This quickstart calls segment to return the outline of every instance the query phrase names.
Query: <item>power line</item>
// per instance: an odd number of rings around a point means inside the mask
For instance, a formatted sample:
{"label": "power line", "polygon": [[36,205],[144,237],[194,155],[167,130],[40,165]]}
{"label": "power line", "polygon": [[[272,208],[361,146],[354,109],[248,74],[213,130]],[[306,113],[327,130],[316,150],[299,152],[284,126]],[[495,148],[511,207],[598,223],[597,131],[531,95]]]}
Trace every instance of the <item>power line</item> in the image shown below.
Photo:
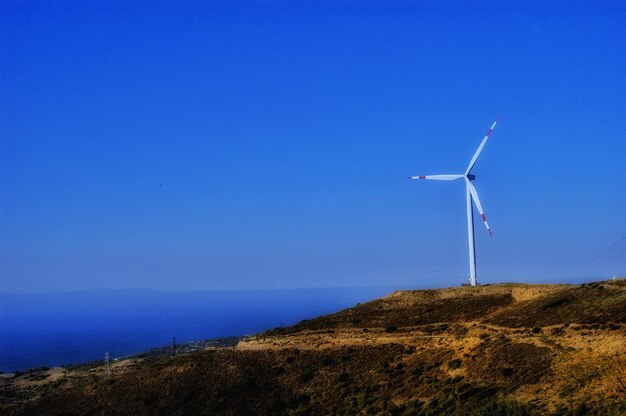
{"label": "power line", "polygon": [[624,250],[616,256],[612,258],[612,259],[607,262],[607,265],[612,263],[616,260],[621,257],[625,254],[626,254],[626,248],[624,248]]}
{"label": "power line", "polygon": [[574,275],[582,270],[606,253],[626,239],[626,235],[625,235],[616,242],[611,245],[607,248],[602,251],[580,267],[575,271],[568,276],[568,278],[570,278]]}

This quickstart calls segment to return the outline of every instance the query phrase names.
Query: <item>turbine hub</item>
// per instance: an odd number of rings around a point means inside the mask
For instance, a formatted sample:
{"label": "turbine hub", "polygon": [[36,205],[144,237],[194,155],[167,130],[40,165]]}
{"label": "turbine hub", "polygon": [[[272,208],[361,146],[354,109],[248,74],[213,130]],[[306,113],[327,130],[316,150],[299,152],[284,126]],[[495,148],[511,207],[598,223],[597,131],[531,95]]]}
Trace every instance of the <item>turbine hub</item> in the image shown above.
{"label": "turbine hub", "polygon": [[471,174],[469,174],[468,173],[467,178],[471,181],[475,180],[475,175]]}

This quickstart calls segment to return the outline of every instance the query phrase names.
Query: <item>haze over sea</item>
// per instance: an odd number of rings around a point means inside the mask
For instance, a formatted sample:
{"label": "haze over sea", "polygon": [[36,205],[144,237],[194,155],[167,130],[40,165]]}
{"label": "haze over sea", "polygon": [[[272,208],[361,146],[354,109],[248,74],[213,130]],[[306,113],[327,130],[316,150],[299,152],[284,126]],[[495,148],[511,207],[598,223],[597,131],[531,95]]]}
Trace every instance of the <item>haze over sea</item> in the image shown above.
{"label": "haze over sea", "polygon": [[391,288],[372,287],[364,288],[249,290],[170,292],[143,290],[99,290],[37,294],[0,294],[0,370],[6,372],[41,366],[55,366],[85,362],[103,358],[106,351],[116,358],[151,348],[171,344],[173,336],[180,343],[197,340],[255,333],[279,326],[294,324],[301,320],[336,311],[389,293]]}

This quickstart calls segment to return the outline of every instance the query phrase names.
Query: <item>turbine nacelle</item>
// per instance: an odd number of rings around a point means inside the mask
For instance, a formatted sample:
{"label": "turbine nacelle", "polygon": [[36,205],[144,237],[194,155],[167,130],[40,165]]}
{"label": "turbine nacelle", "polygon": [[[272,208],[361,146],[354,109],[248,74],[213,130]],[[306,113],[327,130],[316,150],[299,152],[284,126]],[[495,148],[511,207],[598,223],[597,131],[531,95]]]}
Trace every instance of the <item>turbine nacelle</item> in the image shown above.
{"label": "turbine nacelle", "polygon": [[471,181],[475,180],[476,176],[475,178],[475,175],[471,174],[467,174],[467,176],[466,177]]}

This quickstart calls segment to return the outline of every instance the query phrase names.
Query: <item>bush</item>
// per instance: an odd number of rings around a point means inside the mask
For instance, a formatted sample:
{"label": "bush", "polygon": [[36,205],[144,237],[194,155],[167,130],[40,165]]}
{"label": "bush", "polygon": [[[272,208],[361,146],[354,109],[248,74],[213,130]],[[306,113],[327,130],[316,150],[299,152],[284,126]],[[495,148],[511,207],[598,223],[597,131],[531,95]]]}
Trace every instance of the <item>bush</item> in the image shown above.
{"label": "bush", "polygon": [[344,372],[343,372],[341,373],[340,373],[337,379],[338,382],[347,382],[349,379],[350,378],[348,373]]}
{"label": "bush", "polygon": [[589,412],[585,403],[579,403],[577,406],[570,410],[565,414],[568,416],[583,416],[585,415]]}
{"label": "bush", "polygon": [[453,378],[452,377],[451,383],[453,384],[460,383],[464,378],[464,376],[460,375],[458,375]]}
{"label": "bush", "polygon": [[528,403],[524,403],[513,400],[500,399],[490,401],[479,408],[474,414],[476,416],[532,416],[536,414],[532,405]]}
{"label": "bush", "polygon": [[306,405],[310,402],[310,396],[305,394],[299,394],[293,396],[289,398],[288,403],[288,407],[293,408],[297,408],[301,406]]}
{"label": "bush", "polygon": [[278,398],[274,398],[271,403],[270,406],[270,411],[273,413],[283,414],[286,409],[286,405],[284,401],[282,399]]}
{"label": "bush", "polygon": [[453,359],[448,362],[447,365],[450,370],[458,369],[461,365],[461,360],[457,359]]}
{"label": "bush", "polygon": [[385,332],[390,333],[396,332],[397,331],[397,327],[395,326],[388,326],[385,328]]}
{"label": "bush", "polygon": [[305,382],[307,382],[313,379],[314,377],[314,371],[311,369],[309,369],[300,375],[300,381]]}
{"label": "bush", "polygon": [[275,366],[271,368],[271,374],[275,376],[278,376],[284,373],[285,373],[285,368],[284,368],[280,366]]}
{"label": "bush", "polygon": [[335,363],[335,360],[331,357],[327,357],[329,356],[322,358],[322,365],[325,366],[329,366]]}

